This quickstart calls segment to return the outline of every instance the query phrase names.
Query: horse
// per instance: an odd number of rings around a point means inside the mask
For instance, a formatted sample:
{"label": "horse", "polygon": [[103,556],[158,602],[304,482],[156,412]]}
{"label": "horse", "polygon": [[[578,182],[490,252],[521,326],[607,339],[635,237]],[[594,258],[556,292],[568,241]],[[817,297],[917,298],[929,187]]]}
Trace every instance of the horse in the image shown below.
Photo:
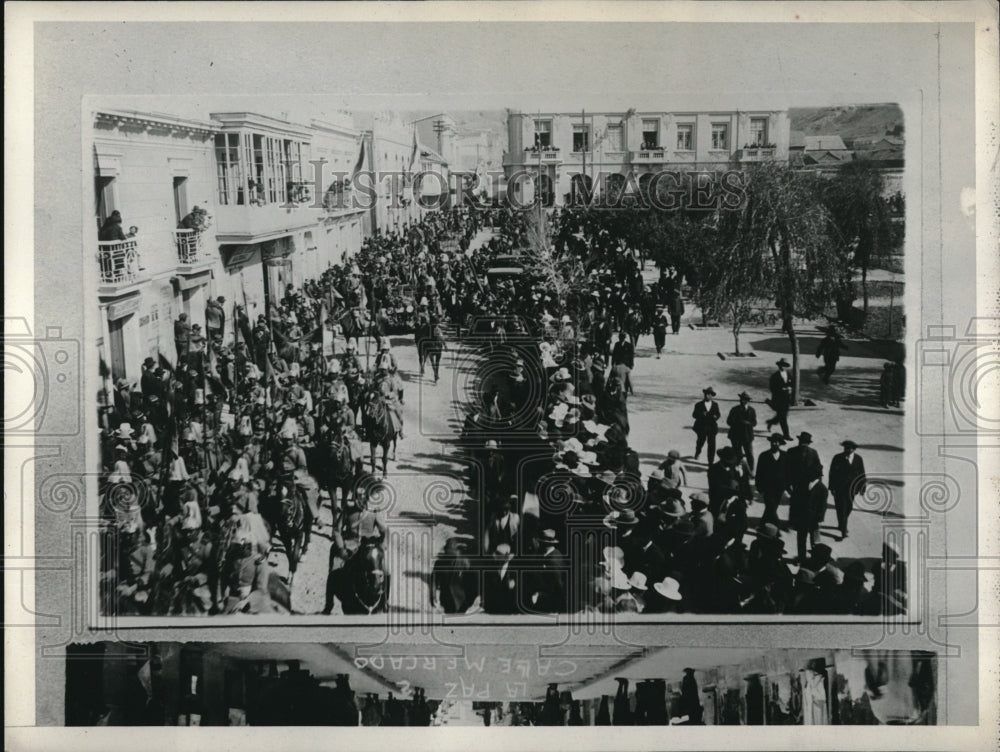
{"label": "horse", "polygon": [[421,326],[416,335],[416,344],[420,371],[420,375],[424,376],[425,362],[429,359],[434,375],[435,384],[439,379],[439,371],[441,358],[445,345],[444,338],[439,324],[429,322]]}
{"label": "horse", "polygon": [[270,494],[265,503],[265,507],[272,530],[276,531],[284,546],[289,568],[289,585],[293,581],[298,563],[307,550],[311,537],[311,513],[301,490],[297,487],[292,474],[285,474],[273,483]]}
{"label": "horse", "polygon": [[374,613],[385,613],[388,609],[388,598],[390,578],[385,565],[385,553],[381,545],[370,539],[365,539],[357,551],[341,566],[332,568],[328,586],[340,601],[344,615],[370,615]]}
{"label": "horse", "polygon": [[371,471],[375,473],[376,446],[382,446],[382,466],[383,476],[387,475],[388,453],[391,444],[393,457],[395,457],[397,437],[399,432],[398,427],[385,399],[377,390],[373,390],[368,397],[363,417],[363,422],[365,437],[370,447]]}
{"label": "horse", "polygon": [[[350,437],[344,433],[329,436],[323,447],[323,464],[325,485],[330,497],[334,518],[334,527],[339,524],[338,516],[340,511],[347,504],[354,485],[362,469],[363,458],[354,456]],[[338,503],[338,491],[339,489],[342,501]]]}

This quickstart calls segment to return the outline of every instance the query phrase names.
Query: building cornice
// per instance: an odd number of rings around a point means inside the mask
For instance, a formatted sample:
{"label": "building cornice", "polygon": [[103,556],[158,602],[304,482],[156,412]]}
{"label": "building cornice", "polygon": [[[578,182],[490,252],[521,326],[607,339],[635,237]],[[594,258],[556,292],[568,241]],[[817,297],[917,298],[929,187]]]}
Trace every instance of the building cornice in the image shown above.
{"label": "building cornice", "polygon": [[186,119],[160,113],[148,113],[135,111],[117,110],[108,109],[95,112],[94,116],[95,122],[109,123],[118,126],[127,125],[141,127],[145,129],[151,128],[166,129],[175,132],[183,132],[202,135],[213,135],[221,131],[218,125],[210,122]]}

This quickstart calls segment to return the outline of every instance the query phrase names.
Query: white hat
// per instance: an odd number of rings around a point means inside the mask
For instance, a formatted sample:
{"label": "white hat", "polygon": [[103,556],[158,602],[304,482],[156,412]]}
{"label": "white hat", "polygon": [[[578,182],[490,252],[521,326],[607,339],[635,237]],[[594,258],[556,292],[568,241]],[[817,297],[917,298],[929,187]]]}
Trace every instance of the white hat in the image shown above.
{"label": "white hat", "polygon": [[620,568],[624,562],[624,554],[622,548],[615,546],[607,546],[602,551],[602,555],[605,563],[612,562],[612,561]]}
{"label": "white hat", "polygon": [[653,587],[660,595],[670,600],[677,601],[682,599],[679,588],[680,584],[677,580],[671,577],[667,577],[661,582],[655,583]]}
{"label": "white hat", "polygon": [[565,367],[561,367],[553,374],[550,380],[554,383],[565,381],[568,381],[571,377],[569,370]]}
{"label": "white hat", "polygon": [[632,586],[628,577],[620,567],[616,566],[612,571],[610,577],[613,588],[620,590],[631,590]]}
{"label": "white hat", "polygon": [[561,319],[562,324],[563,323],[571,323],[571,319],[569,315],[565,314],[564,314]]}
{"label": "white hat", "polygon": [[118,431],[118,436],[121,438],[127,438],[133,436],[133,430],[129,422],[124,422],[119,425]]}
{"label": "white hat", "polygon": [[629,583],[632,588],[644,591],[648,589],[646,584],[647,578],[645,574],[639,571],[635,571],[629,579]]}

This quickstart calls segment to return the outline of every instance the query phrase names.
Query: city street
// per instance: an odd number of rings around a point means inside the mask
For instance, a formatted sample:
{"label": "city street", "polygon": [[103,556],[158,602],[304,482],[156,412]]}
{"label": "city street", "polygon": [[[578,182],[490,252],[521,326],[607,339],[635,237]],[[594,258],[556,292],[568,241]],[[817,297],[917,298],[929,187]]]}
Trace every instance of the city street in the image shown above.
{"label": "city street", "polygon": [[[472,543],[480,526],[478,502],[469,495],[463,464],[455,446],[466,413],[469,352],[451,343],[443,358],[440,383],[435,384],[432,375],[420,376],[412,335],[392,337],[392,345],[405,385],[405,439],[399,443],[396,460],[389,463],[388,498],[376,500],[389,528],[387,551],[391,577],[390,613],[412,614],[407,620],[427,617],[430,607],[429,577],[433,561],[449,538],[456,536]],[[695,437],[690,414],[704,387],[713,386],[724,418],[741,390],[750,392],[758,419],[755,454],[767,449],[765,421],[773,414],[764,402],[776,359],[791,356],[787,339],[776,327],[743,331],[740,350],[756,356],[719,358],[732,351],[732,336],[726,328],[695,328],[702,315],[689,303],[679,335],[669,336],[662,358],[657,361],[651,335],[639,338],[633,381],[636,395],[629,397],[630,443],[640,454],[644,478],[675,448],[683,455],[689,484],[684,494],[707,490],[707,463],[693,460]],[[831,497],[822,531],[841,567],[860,559],[869,571],[880,556],[883,517],[902,517],[903,411],[878,405],[878,380],[884,362],[896,356],[894,346],[845,337],[848,348],[828,386],[816,374],[821,361],[813,357],[821,335],[816,327],[799,323],[802,364],[802,397],[815,405],[793,408],[788,422],[793,436],[809,430],[824,466],[824,483],[832,456],[840,451],[840,441],[854,439],[868,471],[869,493],[856,499],[848,539],[841,542]],[[318,613],[323,610],[330,521],[328,506],[324,508],[325,533],[313,532],[312,544],[294,580],[292,604],[296,613]],[[749,545],[763,507],[757,500],[750,507]],[[795,555],[795,531],[782,532],[788,557]],[[284,575],[285,556],[272,551],[271,560]],[[537,500],[528,493],[525,511],[537,510]],[[778,509],[781,522],[787,521],[787,501]],[[722,429],[718,438],[718,447],[729,444]]]}

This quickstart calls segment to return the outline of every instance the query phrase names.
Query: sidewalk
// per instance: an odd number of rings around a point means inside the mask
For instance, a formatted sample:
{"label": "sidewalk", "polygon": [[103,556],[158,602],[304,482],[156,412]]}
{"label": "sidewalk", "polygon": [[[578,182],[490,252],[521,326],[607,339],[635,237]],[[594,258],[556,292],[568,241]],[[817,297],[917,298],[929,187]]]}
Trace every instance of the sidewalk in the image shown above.
{"label": "sidewalk", "polygon": [[[791,359],[788,338],[775,327],[744,330],[740,338],[741,352],[755,352],[757,357],[719,359],[718,353],[732,353],[733,341],[730,331],[723,327],[692,330],[687,324],[701,321],[700,311],[689,309],[679,335],[668,335],[662,359],[656,360],[651,335],[639,338],[636,364],[632,377],[636,394],[629,398],[630,443],[640,455],[644,476],[654,469],[672,448],[686,457],[693,456],[695,441],[690,414],[704,387],[714,387],[722,414],[718,446],[728,445],[724,422],[729,409],[738,403],[737,394],[745,389],[752,397],[758,420],[758,438],[754,444],[755,455],[767,449],[766,420],[774,414],[763,401],[769,396],[767,382],[781,356]],[[903,420],[902,410],[885,410],[878,403],[879,376],[887,356],[884,346],[864,340],[844,339],[847,348],[828,387],[816,374],[821,361],[813,356],[822,335],[815,326],[800,326],[801,398],[811,399],[816,406],[792,408],[789,419],[790,433],[810,432],[824,466],[824,484],[833,455],[840,451],[839,441],[850,438],[858,443],[870,479],[884,478],[872,491],[872,504],[857,498],[849,527],[850,537],[842,543],[836,530],[836,516],[831,499],[823,529],[825,543],[830,544],[836,558],[864,558],[868,566],[880,556],[882,537],[880,509],[892,517],[902,516]],[[689,491],[707,489],[706,463],[687,460]],[[763,506],[756,502],[750,506],[751,528],[757,524]],[[795,555],[795,536],[793,532],[783,534],[789,557]],[[778,511],[782,521],[787,520],[787,504]]]}

